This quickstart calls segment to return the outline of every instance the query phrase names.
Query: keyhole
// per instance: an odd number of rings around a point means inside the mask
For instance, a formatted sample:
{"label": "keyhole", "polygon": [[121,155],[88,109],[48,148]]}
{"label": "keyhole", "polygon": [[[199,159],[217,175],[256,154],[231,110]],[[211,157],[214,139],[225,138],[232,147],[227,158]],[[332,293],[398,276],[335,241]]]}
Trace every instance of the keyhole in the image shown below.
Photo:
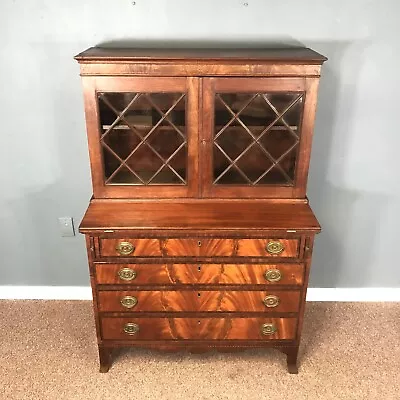
{"label": "keyhole", "polygon": [[201,323],[201,321],[198,321],[198,325],[202,324]]}
{"label": "keyhole", "polygon": [[198,293],[197,296],[200,297],[201,297],[201,293]]}
{"label": "keyhole", "polygon": [[198,265],[198,269],[197,267],[199,273],[200,271],[201,273],[201,265]]}
{"label": "keyhole", "polygon": [[201,247],[201,241],[198,241],[198,246]]}

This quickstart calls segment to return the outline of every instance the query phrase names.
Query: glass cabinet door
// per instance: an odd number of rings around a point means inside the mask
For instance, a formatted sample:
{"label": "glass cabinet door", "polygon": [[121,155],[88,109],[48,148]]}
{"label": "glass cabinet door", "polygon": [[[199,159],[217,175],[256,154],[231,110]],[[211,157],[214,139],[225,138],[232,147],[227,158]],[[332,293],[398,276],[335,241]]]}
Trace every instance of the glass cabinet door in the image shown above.
{"label": "glass cabinet door", "polygon": [[196,122],[197,114],[188,111],[197,107],[198,92],[196,80],[184,78],[107,78],[94,78],[94,96],[96,115],[96,126],[89,138],[91,151],[97,152],[94,158],[97,162],[92,171],[96,176],[97,185],[94,189],[96,197],[181,197],[190,196],[195,188],[197,178],[194,173],[196,149],[191,147],[197,146],[197,126]]}
{"label": "glass cabinet door", "polygon": [[298,166],[305,160],[300,157],[303,132],[302,125],[306,99],[306,87],[303,79],[293,78],[209,78],[204,83],[204,101],[203,108],[206,115],[203,126],[203,144],[207,147],[202,160],[207,166],[204,171],[203,192],[205,196],[216,197],[296,197],[296,191],[301,185]]}

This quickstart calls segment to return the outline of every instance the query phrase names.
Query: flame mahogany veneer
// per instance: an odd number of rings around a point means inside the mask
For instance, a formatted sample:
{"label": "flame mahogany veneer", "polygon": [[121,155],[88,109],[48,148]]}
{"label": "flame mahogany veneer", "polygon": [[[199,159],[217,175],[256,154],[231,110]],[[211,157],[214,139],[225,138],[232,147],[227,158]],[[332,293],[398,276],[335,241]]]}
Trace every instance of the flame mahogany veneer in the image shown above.
{"label": "flame mahogany veneer", "polygon": [[297,362],[314,237],[321,230],[305,196],[321,65],[327,59],[310,49],[188,50],[91,48],[75,57],[80,64],[84,90],[85,110],[93,188],[93,196],[80,226],[80,232],[85,234],[93,299],[101,372],[108,372],[112,362],[112,349],[123,346],[156,348],[160,350],[202,352],[213,349],[224,351],[260,347],[274,347],[286,354],[289,373],[297,373]]}
{"label": "flame mahogany veneer", "polygon": [[[127,318],[102,318],[102,328],[104,339],[115,340],[126,340],[126,334],[119,328],[129,321],[140,325],[140,329],[134,340],[164,340],[168,341],[179,340],[251,340],[259,341],[284,340],[294,340],[296,333],[296,318],[271,318],[267,317],[257,318],[236,318],[232,317],[218,318],[177,318],[173,317],[165,318],[137,318],[136,316]],[[277,332],[265,338],[260,332],[260,326],[264,323],[274,323],[278,328]]]}
{"label": "flame mahogany veneer", "polygon": [[[304,272],[304,264],[206,264],[202,263],[192,264],[119,264],[99,263],[95,262],[94,266],[97,284],[122,285],[130,285],[131,281],[123,280],[117,273],[125,267],[134,271],[136,275],[134,281],[135,285],[147,286],[150,285],[174,285],[178,284],[187,285],[255,285],[272,286],[281,285],[300,286],[303,284]],[[265,277],[265,272],[278,269],[281,273],[281,277],[279,281],[267,281]]]}
{"label": "flame mahogany veneer", "polygon": [[[100,312],[204,312],[259,312],[263,313],[278,312],[298,312],[300,300],[300,290],[296,291],[284,291],[274,290],[256,291],[204,290],[183,289],[179,290],[157,290],[100,291],[98,295],[98,304]],[[279,303],[270,307],[266,307],[263,301],[269,294],[279,298]],[[126,308],[121,301],[128,296],[137,299],[137,304],[131,308]]]}

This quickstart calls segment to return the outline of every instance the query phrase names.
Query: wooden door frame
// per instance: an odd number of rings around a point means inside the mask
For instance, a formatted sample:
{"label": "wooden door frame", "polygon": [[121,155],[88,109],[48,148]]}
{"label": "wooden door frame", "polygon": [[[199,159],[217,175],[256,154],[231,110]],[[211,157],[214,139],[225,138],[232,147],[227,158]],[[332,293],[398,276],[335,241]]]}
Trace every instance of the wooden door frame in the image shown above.
{"label": "wooden door frame", "polygon": [[[94,198],[176,198],[199,197],[199,168],[198,147],[199,125],[199,78],[191,77],[135,77],[129,76],[116,78],[111,76],[83,76],[84,98],[89,151]],[[165,93],[172,92],[186,93],[186,101],[187,107],[185,111],[187,139],[187,174],[186,179],[187,185],[105,185],[104,171],[101,146],[99,138],[101,134],[99,120],[99,107],[96,94],[100,92],[139,92],[154,93],[161,92]]]}
{"label": "wooden door frame", "polygon": [[[217,78],[210,77],[202,79],[202,107],[201,126],[199,139],[200,147],[200,165],[202,166],[200,180],[200,191],[202,198],[304,198],[306,194],[306,187],[316,106],[318,83],[320,79],[311,77],[255,77],[247,78],[239,77]],[[293,186],[265,186],[253,187],[246,185],[213,185],[213,173],[212,169],[213,157],[214,111],[215,93],[227,92],[248,93],[261,91],[272,92],[304,92],[304,104],[302,117],[300,125],[301,129],[300,140],[296,165],[296,172]]]}

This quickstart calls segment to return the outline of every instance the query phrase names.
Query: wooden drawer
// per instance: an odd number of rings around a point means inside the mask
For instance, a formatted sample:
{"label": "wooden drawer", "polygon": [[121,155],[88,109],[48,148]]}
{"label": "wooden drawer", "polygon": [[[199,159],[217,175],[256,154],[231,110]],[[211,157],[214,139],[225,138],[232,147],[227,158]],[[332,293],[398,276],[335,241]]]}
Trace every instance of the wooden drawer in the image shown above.
{"label": "wooden drawer", "polygon": [[232,285],[236,284],[245,285],[249,284],[254,285],[294,285],[298,286],[303,284],[304,269],[304,264],[203,264],[199,263],[195,264],[108,264],[96,263],[95,267],[97,284],[104,284],[144,285],[159,284],[217,284]]}
{"label": "wooden drawer", "polygon": [[98,303],[99,311],[104,312],[121,312],[125,311],[134,312],[297,312],[299,308],[300,298],[300,291],[213,291],[191,290],[181,290],[179,291],[99,291],[98,296]]}
{"label": "wooden drawer", "polygon": [[101,257],[126,257],[145,256],[160,257],[162,256],[161,247],[159,239],[143,239],[121,238],[116,239],[112,238],[108,238],[106,239],[100,239],[100,249],[99,249]]}
{"label": "wooden drawer", "polygon": [[235,244],[233,239],[206,239],[200,238],[180,239],[167,239],[165,242],[165,251],[167,256],[178,257],[186,256],[193,257],[221,257],[225,256],[229,257],[234,255]]}
{"label": "wooden drawer", "polygon": [[237,256],[252,257],[266,257],[289,258],[297,258],[299,255],[299,239],[277,239],[239,239],[238,241]]}
{"label": "wooden drawer", "polygon": [[[292,258],[297,258],[299,254],[299,239],[238,239],[238,240],[222,238],[205,239],[201,238],[174,238],[162,240],[158,239],[106,238],[100,238],[99,254],[103,257],[162,257],[163,255],[170,257],[265,257]],[[164,247],[164,254],[161,248]]]}
{"label": "wooden drawer", "polygon": [[291,340],[295,339],[297,322],[297,318],[144,318],[126,317],[122,318],[104,317],[101,320],[102,338],[106,340],[219,340],[259,340],[263,341],[274,340]]}

